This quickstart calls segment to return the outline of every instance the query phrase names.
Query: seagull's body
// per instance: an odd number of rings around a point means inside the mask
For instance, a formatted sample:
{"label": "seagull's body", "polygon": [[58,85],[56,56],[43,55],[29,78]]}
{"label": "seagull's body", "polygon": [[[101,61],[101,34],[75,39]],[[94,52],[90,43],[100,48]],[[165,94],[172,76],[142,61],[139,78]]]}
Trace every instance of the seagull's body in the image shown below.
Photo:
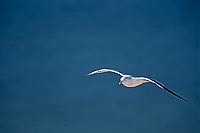
{"label": "seagull's body", "polygon": [[135,87],[147,82],[149,82],[146,78],[142,77],[133,77],[130,75],[124,75],[124,78],[123,76],[119,83],[120,84],[121,84],[127,87]]}
{"label": "seagull's body", "polygon": [[133,77],[132,75],[128,75],[122,74],[122,73],[115,70],[109,69],[100,69],[96,70],[86,75],[89,76],[97,73],[101,73],[110,72],[115,73],[121,76],[119,83],[120,84],[124,85],[126,87],[135,87],[141,85],[145,83],[150,82],[155,84],[162,89],[163,89],[175,96],[185,101],[187,101],[187,100],[173,91],[169,89],[161,83],[155,80],[149,78],[143,77]]}

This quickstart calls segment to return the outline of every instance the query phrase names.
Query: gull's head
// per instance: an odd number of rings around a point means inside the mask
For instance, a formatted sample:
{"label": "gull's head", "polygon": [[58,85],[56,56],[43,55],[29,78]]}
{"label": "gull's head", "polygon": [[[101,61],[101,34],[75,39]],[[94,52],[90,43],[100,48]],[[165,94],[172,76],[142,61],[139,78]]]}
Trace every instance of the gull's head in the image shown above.
{"label": "gull's head", "polygon": [[120,78],[119,85],[122,84],[123,84],[123,82],[130,80],[133,78],[131,75],[125,75]]}
{"label": "gull's head", "polygon": [[97,70],[87,74],[87,76],[93,75],[94,74],[107,72],[107,69],[99,69],[101,70]]}

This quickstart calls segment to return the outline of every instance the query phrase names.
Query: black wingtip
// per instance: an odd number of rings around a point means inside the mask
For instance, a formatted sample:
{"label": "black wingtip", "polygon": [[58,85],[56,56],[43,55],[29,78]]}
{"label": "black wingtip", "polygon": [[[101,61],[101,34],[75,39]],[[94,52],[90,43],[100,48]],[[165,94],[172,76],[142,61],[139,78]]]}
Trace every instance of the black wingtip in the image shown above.
{"label": "black wingtip", "polygon": [[177,94],[177,98],[178,97],[185,102],[190,102],[188,100],[184,98]]}
{"label": "black wingtip", "polygon": [[159,82],[155,80],[152,79],[150,79],[158,85],[162,87],[160,88],[162,88],[174,96],[186,102],[190,102],[189,101],[178,94],[171,90],[166,87],[166,86]]}
{"label": "black wingtip", "polygon": [[182,100],[188,103],[190,102],[186,99],[182,97]]}

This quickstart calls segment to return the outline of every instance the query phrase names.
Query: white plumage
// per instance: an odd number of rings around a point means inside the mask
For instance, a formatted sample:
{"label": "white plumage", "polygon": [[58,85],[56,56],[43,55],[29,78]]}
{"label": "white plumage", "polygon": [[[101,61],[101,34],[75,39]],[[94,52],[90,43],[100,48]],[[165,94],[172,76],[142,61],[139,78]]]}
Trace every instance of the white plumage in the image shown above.
{"label": "white plumage", "polygon": [[140,85],[144,83],[150,82],[156,85],[162,89],[163,89],[175,96],[185,101],[189,101],[187,100],[173,91],[169,89],[161,83],[155,80],[149,78],[143,77],[134,77],[130,75],[128,75],[122,74],[122,73],[115,70],[109,69],[99,69],[97,70],[96,70],[92,72],[91,72],[88,74],[86,75],[89,76],[94,74],[101,73],[110,72],[115,73],[121,76],[119,83],[120,84],[124,85],[126,87],[135,87]]}

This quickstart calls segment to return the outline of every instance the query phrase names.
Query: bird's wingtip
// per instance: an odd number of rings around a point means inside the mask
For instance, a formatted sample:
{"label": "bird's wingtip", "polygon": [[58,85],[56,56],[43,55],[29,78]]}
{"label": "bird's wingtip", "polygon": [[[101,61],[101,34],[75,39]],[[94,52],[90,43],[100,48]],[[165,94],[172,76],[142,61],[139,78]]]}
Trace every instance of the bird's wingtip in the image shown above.
{"label": "bird's wingtip", "polygon": [[89,76],[93,74],[91,73],[89,73],[84,76]]}
{"label": "bird's wingtip", "polygon": [[186,99],[183,100],[188,103],[190,102]]}

